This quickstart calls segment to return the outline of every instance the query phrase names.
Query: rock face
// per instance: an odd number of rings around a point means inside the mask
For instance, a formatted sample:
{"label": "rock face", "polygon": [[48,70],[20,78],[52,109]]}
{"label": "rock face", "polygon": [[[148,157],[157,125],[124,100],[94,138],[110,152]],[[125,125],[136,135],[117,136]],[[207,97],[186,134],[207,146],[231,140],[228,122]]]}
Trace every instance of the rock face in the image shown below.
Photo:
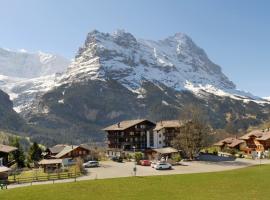
{"label": "rock face", "polygon": [[24,126],[26,125],[24,120],[13,110],[13,106],[12,102],[9,98],[8,94],[4,93],[1,89],[0,91],[0,129],[6,129],[14,131],[21,131],[25,128]]}
{"label": "rock face", "polygon": [[37,134],[32,136],[43,141],[48,140],[52,143],[74,143],[98,141],[103,141],[105,134],[101,131],[102,127],[120,120],[140,118],[147,118],[154,121],[164,119],[177,119],[185,106],[189,104],[195,104],[201,107],[207,114],[214,128],[225,128],[233,132],[245,129],[250,125],[255,125],[268,118],[270,107],[268,101],[237,90],[235,86],[222,72],[221,68],[209,60],[205,52],[200,48],[186,35],[179,33],[160,41],[153,41],[136,39],[132,34],[122,31],[117,31],[112,34],[93,31],[88,34],[84,45],[79,50],[74,60],[65,72],[52,81],[50,87],[44,91],[25,114],[28,122],[42,129],[44,134]]}
{"label": "rock face", "polygon": [[235,89],[235,85],[223,74],[220,67],[209,60],[205,52],[200,48],[185,34],[179,33],[160,41],[138,40],[131,34],[121,31],[117,31],[112,34],[101,33],[97,31],[89,32],[84,45],[79,51],[74,61],[69,68],[65,78],[70,81],[81,81],[87,79],[106,79],[110,78],[118,81],[129,89],[137,89],[141,86],[141,82],[145,80],[165,85],[179,91],[185,89],[187,84],[191,84],[195,86],[204,85],[211,85],[217,88],[224,89]]}

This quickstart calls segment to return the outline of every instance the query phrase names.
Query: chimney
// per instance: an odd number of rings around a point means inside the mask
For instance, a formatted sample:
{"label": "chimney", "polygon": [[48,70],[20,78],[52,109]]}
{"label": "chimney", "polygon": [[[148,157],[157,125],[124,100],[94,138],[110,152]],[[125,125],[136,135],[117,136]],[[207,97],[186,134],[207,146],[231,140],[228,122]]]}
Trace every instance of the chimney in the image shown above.
{"label": "chimney", "polygon": [[117,124],[118,128],[120,128],[120,122]]}

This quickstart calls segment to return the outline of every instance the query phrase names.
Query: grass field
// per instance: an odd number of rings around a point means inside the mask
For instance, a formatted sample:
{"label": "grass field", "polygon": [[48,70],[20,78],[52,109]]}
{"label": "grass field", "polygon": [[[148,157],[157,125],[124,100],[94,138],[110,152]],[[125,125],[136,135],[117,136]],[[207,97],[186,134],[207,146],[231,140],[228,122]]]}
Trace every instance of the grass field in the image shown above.
{"label": "grass field", "polygon": [[219,200],[226,199],[240,199],[244,199],[261,200],[270,198],[270,192],[269,188],[270,184],[270,165],[263,165],[230,171],[213,173],[193,174],[163,176],[141,177],[136,177],[112,179],[86,181],[49,185],[40,185],[0,191],[0,200],[32,200],[36,199],[41,200],[75,200],[104,199],[108,200],[123,199],[150,199],[148,200],[169,199],[210,200],[215,199]]}

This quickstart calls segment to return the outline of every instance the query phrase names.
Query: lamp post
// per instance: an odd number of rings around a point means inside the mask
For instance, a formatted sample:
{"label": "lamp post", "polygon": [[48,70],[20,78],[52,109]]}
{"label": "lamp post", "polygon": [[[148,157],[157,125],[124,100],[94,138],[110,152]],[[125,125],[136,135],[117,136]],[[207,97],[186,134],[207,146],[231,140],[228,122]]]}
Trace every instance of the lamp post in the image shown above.
{"label": "lamp post", "polygon": [[134,146],[133,146],[134,154],[134,169],[133,167],[134,176],[136,176],[136,170],[137,172],[136,163],[135,151],[136,147]]}

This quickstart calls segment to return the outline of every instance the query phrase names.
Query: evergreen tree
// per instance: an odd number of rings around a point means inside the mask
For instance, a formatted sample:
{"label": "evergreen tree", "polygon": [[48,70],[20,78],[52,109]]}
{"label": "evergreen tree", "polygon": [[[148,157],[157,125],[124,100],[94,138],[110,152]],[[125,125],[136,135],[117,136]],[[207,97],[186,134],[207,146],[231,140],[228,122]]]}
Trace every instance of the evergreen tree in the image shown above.
{"label": "evergreen tree", "polygon": [[42,150],[36,142],[35,141],[31,147],[30,147],[28,155],[29,155],[29,161],[34,162],[34,163],[40,161],[42,158]]}
{"label": "evergreen tree", "polygon": [[18,137],[14,137],[16,138],[13,138],[11,142],[11,146],[13,146],[17,148],[17,150],[12,153],[13,158],[17,164],[18,168],[22,168],[25,167],[25,157],[23,149],[20,144],[19,138]]}

